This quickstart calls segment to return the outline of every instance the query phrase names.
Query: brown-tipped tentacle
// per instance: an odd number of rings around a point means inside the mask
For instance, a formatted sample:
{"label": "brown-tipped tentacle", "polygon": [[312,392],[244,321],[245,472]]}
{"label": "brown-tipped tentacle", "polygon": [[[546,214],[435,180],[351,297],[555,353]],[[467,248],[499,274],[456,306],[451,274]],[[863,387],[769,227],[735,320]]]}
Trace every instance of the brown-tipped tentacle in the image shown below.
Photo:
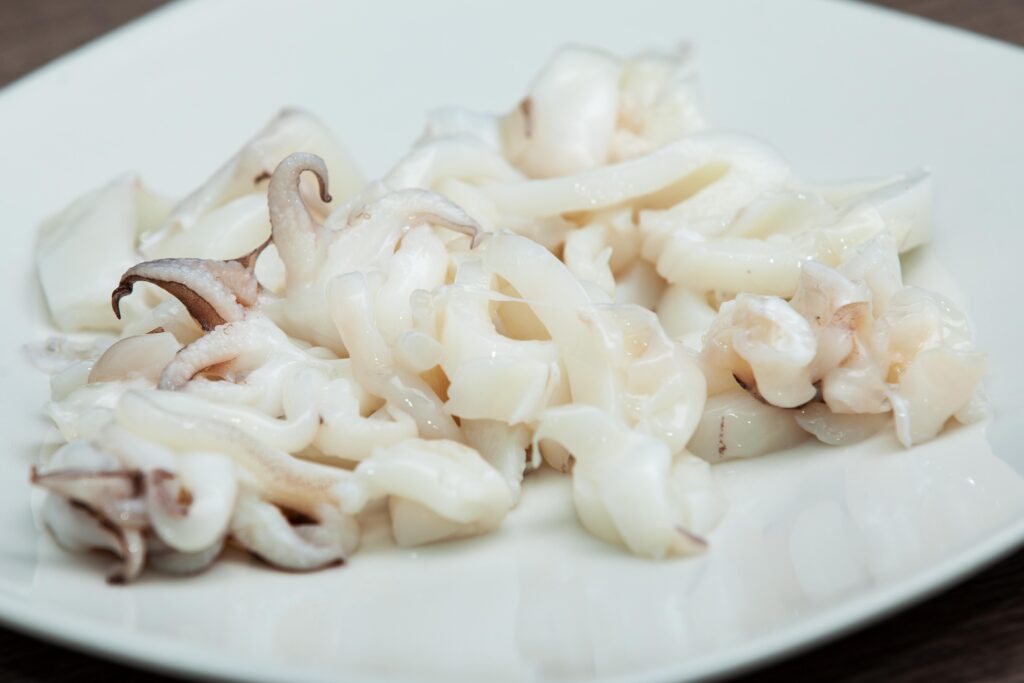
{"label": "brown-tipped tentacle", "polygon": [[232,539],[256,558],[270,565],[283,570],[301,572],[342,565],[357,536],[357,528],[353,519],[325,508],[322,519],[296,524],[291,522],[281,508],[250,494],[243,494],[238,500],[231,527]]}
{"label": "brown-tipped tentacle", "polygon": [[324,227],[318,222],[305,204],[300,189],[301,174],[311,171],[318,179],[320,196],[325,203],[332,199],[328,191],[328,169],[323,159],[311,153],[300,152],[291,154],[279,163],[270,180],[268,191],[268,206],[273,240],[284,263],[289,284],[310,281],[314,276],[322,255]]}
{"label": "brown-tipped tentacle", "polygon": [[30,471],[30,482],[65,498],[78,501],[95,509],[101,509],[111,503],[140,495],[143,485],[141,472],[135,469],[93,470],[74,468],[66,468],[55,471],[41,473],[38,468],[32,467]]}
{"label": "brown-tipped tentacle", "polygon": [[143,262],[126,271],[111,295],[111,302],[115,315],[121,319],[120,300],[132,292],[135,282],[146,282],[160,287],[179,300],[204,330],[208,331],[223,323],[243,320],[246,309],[257,302],[259,285],[254,272],[256,260],[269,243],[269,239],[257,248],[238,258],[224,261],[188,258],[169,258]]}

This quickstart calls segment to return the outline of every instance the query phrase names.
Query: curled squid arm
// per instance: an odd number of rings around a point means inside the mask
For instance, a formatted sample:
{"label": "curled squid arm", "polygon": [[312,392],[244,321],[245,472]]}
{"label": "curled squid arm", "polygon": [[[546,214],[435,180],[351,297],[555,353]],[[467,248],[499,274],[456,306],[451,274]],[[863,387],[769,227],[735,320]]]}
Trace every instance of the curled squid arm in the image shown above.
{"label": "curled squid arm", "polygon": [[[290,347],[286,337],[278,328],[259,319],[238,322],[224,323],[179,351],[172,362],[167,365],[161,374],[158,388],[169,390],[180,389],[199,373],[216,366],[222,375],[243,377],[246,372],[261,366],[277,349]],[[293,354],[299,350],[292,349]]]}
{"label": "curled squid arm", "polygon": [[112,292],[111,302],[115,315],[120,318],[120,300],[131,293],[136,282],[147,282],[162,288],[179,300],[203,329],[208,331],[225,322],[236,322],[244,319],[247,310],[256,303],[259,289],[254,270],[256,260],[267,242],[238,259],[226,261],[184,258],[161,259],[138,264],[124,273],[117,288]]}
{"label": "curled squid arm", "polygon": [[86,441],[76,441],[63,446],[46,466],[41,468],[33,467],[31,471],[31,482],[56,495],[86,506],[96,514],[116,517],[118,508],[123,502],[138,496],[144,488],[143,475],[138,468],[125,465],[110,453]]}
{"label": "curled squid arm", "polygon": [[[330,348],[340,355],[347,355],[347,350],[331,320],[328,289],[330,282],[337,276],[355,272],[393,271],[392,260],[416,263],[415,268],[430,281],[446,271],[447,263],[441,263],[435,249],[429,249],[431,254],[419,254],[413,248],[400,256],[396,253],[408,232],[418,226],[442,227],[475,238],[479,229],[475,221],[460,208],[436,193],[419,189],[408,189],[386,194],[366,203],[355,203],[346,211],[344,207],[333,215],[346,214],[346,219],[329,232],[318,225],[314,229],[321,237],[310,242],[308,230],[296,232],[307,235],[306,242],[317,245],[316,266],[310,265],[308,274],[296,281],[291,274],[299,271],[290,266],[286,249],[280,252],[289,273],[289,285],[285,298],[264,302],[265,313],[290,334]],[[415,284],[415,273],[398,272],[394,287],[407,276],[412,277],[408,284]],[[389,333],[403,327],[402,321],[384,321]],[[419,234],[411,239],[421,246],[431,239]]]}
{"label": "curled squid arm", "polygon": [[[147,475],[146,498],[149,519],[156,533],[165,544],[176,551],[184,553],[200,552],[217,544],[227,531],[237,491],[237,481],[232,462],[224,456],[217,453],[191,452],[180,456],[177,473],[173,473],[160,469],[151,470]],[[182,504],[180,500],[183,489],[188,491],[188,505]]]}
{"label": "curled squid arm", "polygon": [[[299,350],[289,343],[280,344],[273,343],[261,351],[242,355],[224,365],[218,365],[194,378],[183,387],[185,393],[222,405],[250,408],[275,419],[288,414],[295,416],[302,414],[304,409],[285,406],[289,385],[296,380],[296,376],[309,372],[329,382],[337,378],[352,379],[349,359],[319,358],[314,349]],[[376,400],[356,385],[362,406]]]}
{"label": "curled squid arm", "polygon": [[340,230],[350,225],[363,207],[392,192],[408,189],[428,190],[439,193],[459,206],[488,232],[496,230],[499,224],[506,225],[514,218],[499,213],[493,203],[481,190],[481,185],[494,181],[516,181],[522,179],[522,174],[508,163],[497,150],[471,135],[459,134],[426,139],[417,144],[382,180],[370,184],[356,197],[352,198],[329,217],[325,224],[331,229]]}
{"label": "curled squid arm", "polygon": [[111,551],[122,561],[110,570],[106,578],[110,584],[122,584],[132,581],[140,574],[145,562],[146,548],[142,533],[136,530],[118,528],[91,509],[55,496],[49,496],[44,503],[41,514],[44,523],[60,546],[72,552],[83,552],[96,549]]}
{"label": "curled squid arm", "polygon": [[359,504],[358,487],[352,487],[351,472],[299,460],[284,452],[267,447],[239,428],[203,415],[185,414],[159,405],[143,393],[127,392],[119,402],[115,416],[118,424],[125,429],[158,441],[170,448],[186,451],[213,451],[230,457],[243,477],[242,483],[268,501],[316,518],[322,505],[338,507],[344,503]]}
{"label": "curled squid arm", "polygon": [[144,486],[142,474],[139,470],[125,467],[112,455],[85,442],[77,442],[65,446],[55,454],[43,471],[33,469],[31,482],[48,490],[41,512],[42,519],[60,546],[70,551],[107,550],[118,556],[121,561],[107,576],[109,583],[126,583],[137,577],[145,562],[146,548],[142,533],[146,523],[144,511],[131,504],[140,494]]}
{"label": "curled squid arm", "polygon": [[[208,248],[212,231],[217,237],[223,234],[223,226],[241,213],[256,219],[242,232],[252,237],[254,229],[266,236],[266,192],[267,181],[278,164],[293,152],[313,152],[325,160],[338,194],[344,199],[363,185],[363,180],[350,157],[322,123],[307,112],[296,109],[285,109],[276,116],[206,181],[176,206],[158,229],[144,235],[140,249],[145,255],[200,256],[199,252]],[[318,214],[326,214],[328,207],[321,203],[311,187],[303,187],[304,192]]]}
{"label": "curled squid arm", "polygon": [[[111,426],[98,438],[95,445],[83,442],[69,444],[59,451],[43,473],[34,472],[33,483],[68,501],[85,516],[57,510],[68,523],[75,522],[88,528],[91,520],[118,538],[117,550],[127,543],[130,547],[137,533],[152,530],[164,551],[183,554],[203,553],[222,543],[234,503],[236,478],[231,461],[216,453],[187,453],[177,456],[159,444]],[[135,558],[139,565],[126,572],[125,580],[133,578],[141,567],[142,558]]]}
{"label": "curled squid arm", "polygon": [[[110,576],[111,582],[127,582],[137,577],[147,559],[158,570],[179,574],[201,571],[217,558],[228,536],[272,565],[300,571],[338,562],[357,545],[359,532],[354,518],[340,509],[338,476],[353,475],[303,462],[244,441],[246,434],[208,417],[189,419],[153,406],[133,405],[131,396],[121,417],[146,435],[141,436],[119,424],[111,425],[94,444],[83,442],[70,443],[56,453],[43,471],[33,471],[33,482],[49,491],[41,514],[60,544],[75,551],[95,549],[111,551],[123,560]],[[345,495],[350,505],[360,508],[365,504],[366,494]],[[144,422],[155,415],[164,421],[164,433]],[[293,526],[278,506],[303,517]],[[360,490],[358,485],[348,481],[347,494]],[[167,437],[175,429],[176,440]]]}

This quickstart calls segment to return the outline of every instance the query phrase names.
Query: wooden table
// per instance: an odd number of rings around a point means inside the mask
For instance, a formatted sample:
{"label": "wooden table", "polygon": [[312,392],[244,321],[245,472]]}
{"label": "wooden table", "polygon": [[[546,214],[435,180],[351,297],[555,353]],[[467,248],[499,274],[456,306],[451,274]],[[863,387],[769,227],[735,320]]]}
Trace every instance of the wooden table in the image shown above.
{"label": "wooden table", "polygon": [[[1024,551],[1020,551],[969,581],[895,617],[770,668],[738,679],[739,683],[758,683],[793,680],[854,682],[939,683],[954,681],[993,683],[1024,680]],[[97,36],[164,3],[165,0],[106,0],[97,3],[80,0],[1,0],[0,5],[0,86]],[[165,678],[108,663],[0,628],[0,681],[49,683],[99,680],[172,682]],[[1024,45],[1024,0],[878,0],[881,4]]]}

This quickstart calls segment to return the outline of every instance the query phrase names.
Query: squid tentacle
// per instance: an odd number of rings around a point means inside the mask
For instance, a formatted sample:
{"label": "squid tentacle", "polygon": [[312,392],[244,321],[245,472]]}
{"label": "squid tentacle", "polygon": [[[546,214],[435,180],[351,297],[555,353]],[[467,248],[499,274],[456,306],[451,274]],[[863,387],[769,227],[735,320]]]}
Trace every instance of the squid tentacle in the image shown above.
{"label": "squid tentacle", "polygon": [[247,310],[256,304],[260,289],[255,273],[255,264],[260,254],[270,243],[270,239],[241,257],[225,261],[190,258],[169,258],[143,262],[131,268],[123,274],[118,285],[111,294],[111,304],[116,317],[121,318],[120,300],[131,293],[136,282],[146,282],[158,286],[177,298],[206,332],[226,322],[233,322],[243,320]]}

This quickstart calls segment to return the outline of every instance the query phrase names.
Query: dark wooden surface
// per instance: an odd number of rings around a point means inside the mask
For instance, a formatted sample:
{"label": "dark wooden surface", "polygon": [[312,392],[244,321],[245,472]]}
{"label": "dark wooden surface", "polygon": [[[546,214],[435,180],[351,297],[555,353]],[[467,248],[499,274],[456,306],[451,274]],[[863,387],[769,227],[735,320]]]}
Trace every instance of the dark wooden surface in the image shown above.
{"label": "dark wooden surface", "polygon": [[[738,683],[768,683],[805,680],[814,681],[924,683],[967,682],[998,683],[1024,680],[1024,550],[1003,561],[973,579],[895,617],[800,656],[738,679]],[[7,83],[56,57],[164,3],[160,0],[0,0],[0,84]],[[0,682],[55,683],[101,680],[169,682],[173,680],[108,663],[0,628]],[[879,0],[878,4],[927,17],[1024,46],[1024,0]]]}

